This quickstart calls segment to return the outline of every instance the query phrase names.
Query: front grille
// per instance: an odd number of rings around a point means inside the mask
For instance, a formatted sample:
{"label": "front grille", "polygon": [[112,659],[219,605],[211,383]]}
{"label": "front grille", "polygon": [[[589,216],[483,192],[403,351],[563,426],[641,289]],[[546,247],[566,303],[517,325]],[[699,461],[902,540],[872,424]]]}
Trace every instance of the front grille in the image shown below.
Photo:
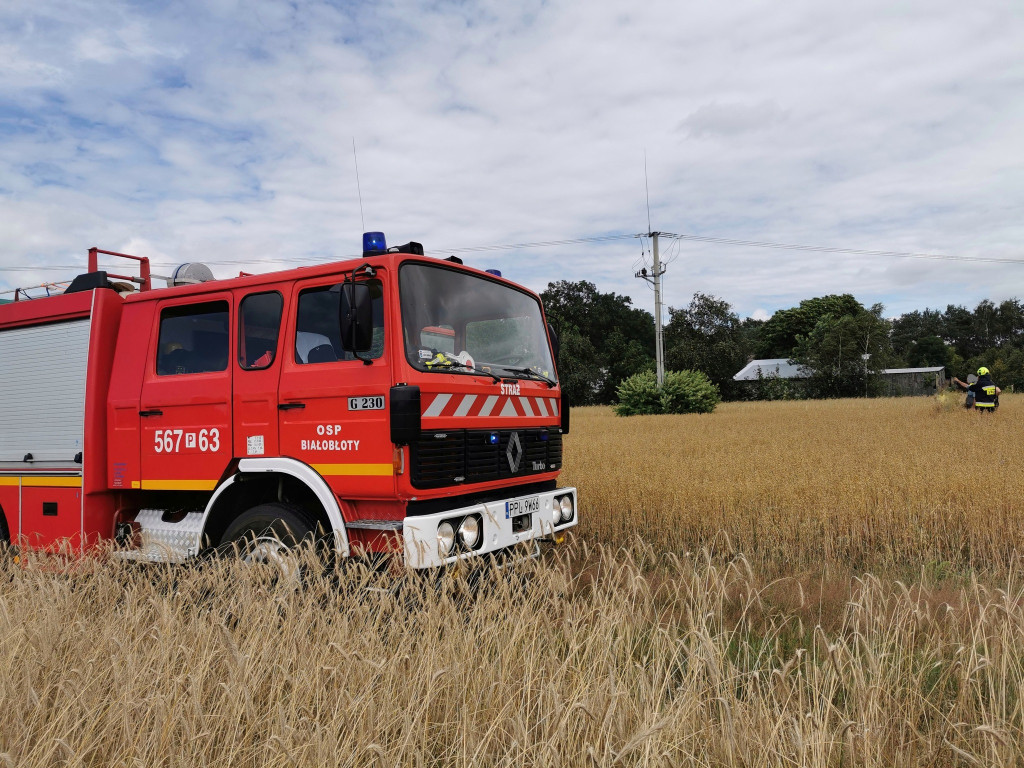
{"label": "front grille", "polygon": [[[476,483],[530,475],[560,469],[562,461],[562,435],[558,428],[511,430],[453,430],[421,433],[420,439],[411,446],[411,475],[413,486],[420,488],[429,488],[468,483]],[[509,461],[510,450],[514,461]]]}
{"label": "front grille", "polygon": [[[413,471],[414,483],[420,487],[437,487],[462,482],[465,474],[464,448],[465,440],[465,432],[461,430],[423,434],[415,447],[414,453],[420,461],[413,460]],[[418,478],[420,483],[414,482]]]}

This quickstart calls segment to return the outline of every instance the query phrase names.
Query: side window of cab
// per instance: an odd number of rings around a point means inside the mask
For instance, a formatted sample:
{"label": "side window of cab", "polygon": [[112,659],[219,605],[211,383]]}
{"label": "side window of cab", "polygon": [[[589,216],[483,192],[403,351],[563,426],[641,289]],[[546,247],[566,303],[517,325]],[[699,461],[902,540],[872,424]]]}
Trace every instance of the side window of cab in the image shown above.
{"label": "side window of cab", "polygon": [[279,292],[274,291],[246,295],[239,304],[238,355],[238,365],[245,370],[261,370],[270,367],[276,359],[283,306],[283,297]]}
{"label": "side window of cab", "polygon": [[[294,356],[295,362],[302,364],[313,364],[352,360],[356,359],[352,353],[344,350],[340,336],[339,310],[341,290],[341,283],[302,290],[298,297]],[[372,301],[373,328],[371,349],[360,356],[367,359],[379,359],[384,353],[384,308],[382,283],[378,280],[369,280]]]}
{"label": "side window of cab", "polygon": [[214,301],[164,308],[160,315],[160,326],[156,365],[158,375],[166,376],[226,371],[229,356],[230,345],[229,336],[230,317],[228,301]]}

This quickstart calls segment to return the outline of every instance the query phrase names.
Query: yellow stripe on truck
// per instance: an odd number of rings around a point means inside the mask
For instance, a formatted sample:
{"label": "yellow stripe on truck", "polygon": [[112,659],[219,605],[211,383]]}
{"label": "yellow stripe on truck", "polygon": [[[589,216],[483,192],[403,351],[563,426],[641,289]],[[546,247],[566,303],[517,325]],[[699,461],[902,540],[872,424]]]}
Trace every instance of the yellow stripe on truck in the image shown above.
{"label": "yellow stripe on truck", "polygon": [[394,468],[392,464],[326,464],[312,465],[315,470],[323,476],[390,476],[394,474]]}
{"label": "yellow stripe on truck", "polygon": [[82,487],[82,477],[61,477],[29,476],[22,476],[22,487]]}
{"label": "yellow stripe on truck", "polygon": [[217,480],[172,480],[168,479],[148,480],[141,480],[141,489],[146,490],[198,491],[211,491],[215,489],[217,485]]}

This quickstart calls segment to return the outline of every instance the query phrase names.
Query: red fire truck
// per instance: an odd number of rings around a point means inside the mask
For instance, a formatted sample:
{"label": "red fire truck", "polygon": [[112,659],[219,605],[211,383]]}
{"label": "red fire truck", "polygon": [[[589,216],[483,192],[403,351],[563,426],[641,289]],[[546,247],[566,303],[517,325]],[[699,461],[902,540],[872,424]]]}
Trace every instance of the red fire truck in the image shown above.
{"label": "red fire truck", "polygon": [[[361,259],[216,281],[202,264],[178,269],[166,288],[153,288],[148,259],[93,248],[88,267],[62,294],[0,305],[0,538],[21,547],[86,549],[113,538],[120,557],[181,562],[223,545],[237,544],[248,558],[267,558],[308,537],[323,535],[340,556],[399,551],[410,568],[427,568],[520,546],[532,553],[541,541],[559,541],[577,521],[576,488],[557,486],[569,413],[555,370],[557,339],[547,324],[539,296],[491,271],[472,269],[457,259],[426,258],[419,243],[388,248],[381,233],[367,233]],[[99,255],[138,261],[139,269],[116,275],[98,269]]]}

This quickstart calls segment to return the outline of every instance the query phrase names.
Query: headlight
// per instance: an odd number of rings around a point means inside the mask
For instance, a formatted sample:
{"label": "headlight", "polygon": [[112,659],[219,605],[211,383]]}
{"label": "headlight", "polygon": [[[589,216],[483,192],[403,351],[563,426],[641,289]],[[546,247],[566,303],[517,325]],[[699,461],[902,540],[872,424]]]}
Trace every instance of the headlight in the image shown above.
{"label": "headlight", "polygon": [[559,504],[561,512],[561,520],[564,522],[568,522],[573,517],[573,510],[572,495],[567,495],[562,497]]}
{"label": "headlight", "polygon": [[480,536],[480,523],[477,517],[471,515],[465,518],[459,528],[459,535],[462,542],[465,546],[471,549],[475,547],[479,540]]}
{"label": "headlight", "polygon": [[451,553],[455,542],[455,532],[451,523],[446,521],[439,524],[437,532],[437,539],[441,553],[446,556]]}
{"label": "headlight", "polygon": [[560,522],[561,518],[561,511],[559,502],[556,498],[555,500],[553,500],[551,513],[552,523],[556,525]]}

